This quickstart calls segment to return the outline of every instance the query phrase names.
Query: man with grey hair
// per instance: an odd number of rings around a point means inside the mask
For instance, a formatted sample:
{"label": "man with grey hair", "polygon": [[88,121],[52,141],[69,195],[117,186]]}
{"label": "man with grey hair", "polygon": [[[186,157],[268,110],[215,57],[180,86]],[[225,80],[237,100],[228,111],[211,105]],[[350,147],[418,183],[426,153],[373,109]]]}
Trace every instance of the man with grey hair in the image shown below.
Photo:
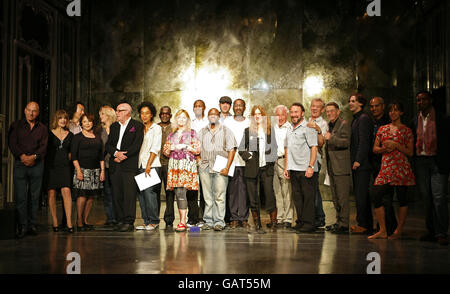
{"label": "man with grey hair", "polygon": [[118,223],[114,230],[124,232],[134,230],[134,223],[136,216],[136,204],[137,186],[134,178],[137,174],[138,168],[139,153],[144,137],[144,127],[142,123],[131,118],[132,107],[127,103],[122,103],[117,106],[116,112],[117,116],[117,122],[113,123],[110,128],[110,134],[105,147],[107,152],[111,155],[110,162],[110,171],[114,195],[114,205]]}
{"label": "man with grey hair", "polygon": [[[18,229],[17,238],[23,238],[26,232],[31,235],[36,235],[37,215],[40,195],[44,170],[44,159],[46,154],[48,141],[48,130],[46,126],[37,120],[40,111],[38,103],[34,102],[29,102],[24,111],[25,117],[13,123],[10,128],[9,133],[9,147],[15,159],[14,166],[14,178],[15,202],[18,215]],[[28,190],[30,191],[31,197],[30,204],[28,198]],[[28,215],[28,209],[29,205],[32,209]]]}
{"label": "man with grey hair", "polygon": [[316,98],[311,101],[310,109],[311,113],[311,117],[308,122],[307,126],[316,130],[318,135],[318,151],[317,155],[318,169],[314,178],[315,192],[315,200],[314,204],[315,210],[315,223],[316,227],[321,227],[325,226],[325,214],[323,208],[322,202],[322,198],[319,187],[319,175],[321,168],[322,164],[323,152],[322,147],[325,142],[323,135],[328,132],[328,125],[326,121],[321,117],[325,109],[325,105],[324,101],[320,98]]}
{"label": "man with grey hair", "polygon": [[283,227],[290,228],[293,220],[293,209],[290,179],[284,178],[285,160],[285,148],[284,144],[288,131],[291,130],[292,126],[287,120],[288,116],[288,108],[284,105],[279,105],[275,107],[276,122],[273,124],[274,128],[277,146],[277,159],[274,166],[274,170],[273,185],[275,194],[277,211],[277,219],[278,227]]}

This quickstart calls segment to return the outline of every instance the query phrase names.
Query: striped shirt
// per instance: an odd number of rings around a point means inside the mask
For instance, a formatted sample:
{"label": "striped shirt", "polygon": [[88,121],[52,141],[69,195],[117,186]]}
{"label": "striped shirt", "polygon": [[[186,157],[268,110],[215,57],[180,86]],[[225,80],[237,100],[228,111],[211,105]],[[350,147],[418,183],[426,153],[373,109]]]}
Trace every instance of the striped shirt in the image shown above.
{"label": "striped shirt", "polygon": [[221,124],[217,124],[214,132],[212,132],[210,125],[202,129],[199,134],[199,138],[201,143],[201,160],[198,166],[203,169],[207,168],[209,166],[211,172],[217,155],[220,155],[224,157],[228,158],[228,152],[234,150],[232,149],[237,148],[237,143],[233,133],[230,129],[226,127]]}

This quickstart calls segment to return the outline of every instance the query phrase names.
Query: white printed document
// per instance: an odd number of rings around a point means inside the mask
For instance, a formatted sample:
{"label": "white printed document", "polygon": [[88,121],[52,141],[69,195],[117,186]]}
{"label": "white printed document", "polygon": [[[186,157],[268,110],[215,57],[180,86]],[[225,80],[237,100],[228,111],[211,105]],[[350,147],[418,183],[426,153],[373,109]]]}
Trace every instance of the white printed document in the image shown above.
{"label": "white printed document", "polygon": [[[224,156],[217,155],[215,161],[213,169],[213,171],[221,173],[219,172],[226,167],[228,162],[228,158],[222,157]],[[229,170],[228,176],[232,177],[234,175],[235,165],[236,164],[232,163]]]}
{"label": "white printed document", "polygon": [[150,172],[150,177],[145,175],[145,172],[142,173],[136,176],[135,175],[135,180],[138,186],[140,191],[142,191],[157,184],[161,183],[161,180],[158,175],[155,169],[153,167]]}

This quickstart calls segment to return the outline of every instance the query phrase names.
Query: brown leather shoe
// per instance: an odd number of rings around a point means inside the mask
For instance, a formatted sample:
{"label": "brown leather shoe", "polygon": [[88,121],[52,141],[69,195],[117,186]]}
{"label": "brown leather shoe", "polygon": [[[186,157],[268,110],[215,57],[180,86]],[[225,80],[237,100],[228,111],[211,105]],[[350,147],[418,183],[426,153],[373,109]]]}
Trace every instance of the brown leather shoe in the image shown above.
{"label": "brown leather shoe", "polygon": [[239,222],[237,221],[232,221],[231,224],[231,229],[235,229],[239,226]]}
{"label": "brown leather shoe", "polygon": [[241,226],[245,229],[249,229],[250,228],[250,224],[249,226],[248,221],[242,221],[242,222]]}
{"label": "brown leather shoe", "polygon": [[352,226],[351,229],[351,233],[356,234],[366,234],[368,230],[366,230],[368,229],[363,227],[357,226]]}

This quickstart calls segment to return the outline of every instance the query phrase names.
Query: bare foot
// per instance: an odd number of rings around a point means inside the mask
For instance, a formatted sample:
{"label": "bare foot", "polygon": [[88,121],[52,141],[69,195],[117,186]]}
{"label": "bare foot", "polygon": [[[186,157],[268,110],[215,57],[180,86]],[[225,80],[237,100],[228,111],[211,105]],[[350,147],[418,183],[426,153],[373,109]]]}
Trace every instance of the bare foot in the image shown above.
{"label": "bare foot", "polygon": [[402,233],[400,232],[395,231],[392,235],[387,238],[390,240],[396,240],[401,239],[401,237]]}
{"label": "bare foot", "polygon": [[385,232],[379,232],[377,233],[372,235],[367,238],[369,239],[387,239],[387,233]]}

